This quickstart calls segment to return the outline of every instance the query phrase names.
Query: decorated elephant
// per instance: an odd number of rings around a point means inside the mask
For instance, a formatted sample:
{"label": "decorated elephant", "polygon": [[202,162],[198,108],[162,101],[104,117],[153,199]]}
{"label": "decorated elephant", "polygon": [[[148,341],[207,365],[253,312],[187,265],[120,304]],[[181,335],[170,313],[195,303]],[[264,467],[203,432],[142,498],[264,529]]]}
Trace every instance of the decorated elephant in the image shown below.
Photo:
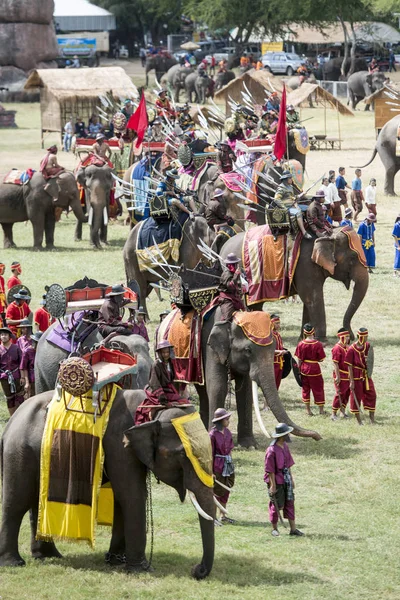
{"label": "decorated elephant", "polygon": [[[109,218],[110,202],[110,195],[113,185],[112,170],[108,165],[98,166],[92,164],[85,167],[81,167],[76,174],[77,181],[83,186],[85,190],[86,208],[89,216],[90,234],[90,242],[92,247],[97,248],[101,248],[101,242],[108,246],[107,237],[107,226]],[[75,241],[82,241],[82,223],[78,221],[76,226],[75,235]]]}
{"label": "decorated elephant", "polygon": [[236,77],[234,72],[230,70],[226,71],[217,73],[215,81],[215,91],[217,91],[226,85]]}
{"label": "decorated elephant", "polygon": [[195,87],[195,83],[199,74],[195,71],[194,71],[186,77],[185,81],[185,85],[186,97],[188,103],[196,102],[197,104],[198,100],[199,102],[197,92]]}
{"label": "decorated elephant", "polygon": [[[55,388],[58,371],[60,363],[69,356],[69,352],[58,347],[47,340],[51,336],[54,329],[58,327],[58,323],[54,323],[41,337],[38,343],[35,360],[35,389],[37,394],[54,389]],[[137,335],[123,336],[119,335],[112,338],[112,346],[120,349],[124,352],[132,356],[137,355],[137,361],[138,371],[132,383],[132,389],[143,389],[148,382],[152,361],[149,352],[148,344],[141,335]],[[84,341],[88,351],[92,346],[101,342],[103,338],[97,329]]]}
{"label": "decorated elephant", "polygon": [[[152,290],[151,283],[156,283],[169,276],[167,267],[148,266],[159,275],[158,276],[146,269],[145,265],[139,264],[143,259],[140,258],[137,251],[139,233],[143,222],[138,224],[131,230],[123,250],[123,256],[126,276],[128,281],[135,279],[139,286],[141,302],[144,309],[147,313],[146,299]],[[168,260],[169,264],[176,265],[185,264],[186,267],[193,269],[202,258],[202,254],[198,248],[201,239],[208,245],[211,246],[216,234],[209,228],[205,219],[201,216],[197,216],[192,220],[187,220],[183,226],[182,237],[179,247],[179,255],[175,262],[171,256]],[[157,251],[153,251],[154,256],[158,257]],[[146,262],[146,256],[143,260]]]}
{"label": "decorated elephant", "polygon": [[[357,234],[353,231],[345,233],[342,228],[336,228],[330,238],[319,238],[315,240],[302,239],[300,246],[297,262],[290,291],[291,295],[298,294],[303,302],[303,313],[302,324],[308,322],[314,325],[317,337],[322,341],[326,341],[326,320],[323,288],[325,280],[329,277],[342,282],[348,290],[353,280],[354,283],[352,297],[343,319],[343,326],[351,332],[351,320],[364,299],[368,289],[369,277],[363,252]],[[222,259],[232,252],[241,258],[242,256],[245,233],[240,233],[227,241],[221,252]],[[252,309],[258,310],[262,308],[263,303],[252,305]],[[251,229],[253,233],[256,228]]]}
{"label": "decorated elephant", "polygon": [[399,134],[400,128],[400,115],[397,115],[385,124],[379,133],[371,159],[366,164],[358,168],[364,168],[371,164],[378,153],[385,168],[385,174],[384,195],[396,196],[394,184],[396,174],[400,169],[400,145],[398,140],[400,136]]}
{"label": "decorated elephant", "polygon": [[192,67],[179,66],[179,68],[173,70],[172,76],[170,73],[171,71],[168,72],[167,77],[168,83],[171,89],[175,102],[179,102],[180,91],[185,89],[185,81],[188,76],[194,72]]}
{"label": "decorated elephant", "polygon": [[5,248],[16,247],[13,238],[13,223],[31,221],[33,229],[33,249],[41,249],[44,235],[47,249],[54,249],[54,233],[56,220],[55,209],[60,208],[65,211],[71,208],[80,223],[88,221],[81,207],[78,189],[73,174],[69,172],[64,172],[50,182],[50,188],[45,189],[48,183],[39,172],[35,172],[29,182],[24,185],[0,183],[0,222],[3,229]]}
{"label": "decorated elephant", "polygon": [[145,74],[146,72],[146,86],[148,86],[148,73],[153,70],[155,71],[155,76],[159,82],[163,76],[173,65],[177,65],[177,62],[175,58],[171,56],[167,56],[163,54],[159,54],[155,55],[150,55],[146,57]]}
{"label": "decorated elephant", "polygon": [[[372,94],[383,87],[385,83],[388,79],[384,73],[380,72],[370,73],[367,71],[361,71],[351,74],[347,80],[348,86],[348,95],[352,109],[355,110],[357,104],[366,97]],[[365,104],[365,110],[369,110],[369,104]]]}
{"label": "decorated elephant", "polygon": [[[146,559],[146,523],[147,473],[149,468],[155,474],[156,478],[177,490],[180,500],[184,500],[187,490],[198,511],[203,545],[203,556],[200,563],[193,568],[192,573],[195,578],[202,579],[210,573],[214,558],[214,529],[215,507],[213,488],[199,478],[185,452],[171,420],[194,412],[194,408],[170,409],[159,412],[157,419],[139,427],[133,427],[136,408],[146,397],[144,391],[124,391],[119,389],[112,404],[107,427],[102,441],[105,457],[104,470],[111,484],[114,496],[114,509],[111,541],[108,556],[109,563],[116,564],[125,556],[125,567],[128,572],[148,571],[150,566]],[[22,520],[27,511],[31,511],[31,553],[35,559],[62,558],[53,541],[37,541],[41,446],[48,406],[54,392],[50,391],[31,398],[21,406],[5,428],[0,447],[0,460],[2,467],[2,524],[0,534],[0,567],[20,566],[25,564],[18,547],[18,536]],[[210,453],[208,433],[204,430],[201,448]]]}

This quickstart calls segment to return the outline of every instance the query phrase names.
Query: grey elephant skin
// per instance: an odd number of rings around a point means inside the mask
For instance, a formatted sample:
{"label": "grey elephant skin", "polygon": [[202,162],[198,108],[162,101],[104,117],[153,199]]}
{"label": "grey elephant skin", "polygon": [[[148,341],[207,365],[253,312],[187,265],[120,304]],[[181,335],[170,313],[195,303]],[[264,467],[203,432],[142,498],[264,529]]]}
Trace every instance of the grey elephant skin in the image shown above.
{"label": "grey elephant skin", "polygon": [[[350,58],[346,60],[344,69],[345,77],[342,76],[341,69],[343,61],[343,57],[336,57],[323,64],[322,68],[320,67],[314,70],[315,77],[319,80],[334,81],[339,81],[346,78],[349,72],[351,65],[351,60]],[[364,71],[368,70],[368,65],[364,58],[355,58],[353,72]]]}
{"label": "grey elephant skin", "polygon": [[[107,237],[109,212],[110,194],[113,185],[112,170],[107,164],[101,167],[93,165],[85,167],[81,167],[76,174],[77,181],[85,188],[86,194],[86,209],[89,215],[90,231],[90,243],[93,248],[101,249],[101,243],[108,245]],[[82,241],[82,223],[78,221],[76,226],[75,235],[75,241]]]}
{"label": "grey elephant skin", "polygon": [[167,84],[170,89],[173,96],[175,102],[179,102],[180,92],[185,89],[185,84],[186,78],[194,72],[192,67],[188,68],[180,65],[173,65],[168,71],[166,76]]}
{"label": "grey elephant skin", "polygon": [[[194,493],[202,509],[211,517],[215,518],[215,507],[213,499],[213,489],[205,486],[198,478],[171,423],[171,419],[185,415],[195,409],[170,409],[163,411],[158,420],[133,429],[135,409],[145,398],[144,391],[128,391],[118,390],[110,413],[108,425],[103,440],[105,459],[104,467],[114,492],[114,517],[109,551],[112,557],[126,554],[126,569],[133,572],[148,570],[145,552],[146,546],[146,477],[148,468],[162,481],[177,490],[181,501],[185,499],[186,489]],[[53,395],[52,391],[31,398],[21,406],[6,426],[0,446],[0,456],[2,468],[2,524],[0,534],[0,566],[18,566],[26,564],[19,553],[18,538],[21,522],[26,512],[31,511],[31,553],[34,558],[61,557],[54,543],[35,540],[38,512],[41,443],[46,417],[46,408]],[[192,573],[198,580],[205,577],[211,572],[214,556],[214,522],[199,516],[203,548],[203,555],[200,563],[193,568]]]}
{"label": "grey elephant skin", "polygon": [[377,140],[371,159],[364,165],[360,168],[366,167],[373,162],[373,161],[378,153],[385,168],[385,175],[384,194],[390,196],[396,196],[394,182],[395,184],[395,175],[400,169],[400,156],[396,156],[396,144],[398,127],[400,126],[400,115],[397,115],[385,124],[379,134]]}
{"label": "grey elephant skin", "polygon": [[[303,238],[301,242],[300,252],[291,290],[292,295],[298,294],[303,302],[303,311],[302,324],[309,322],[314,325],[317,338],[326,342],[326,319],[323,289],[325,280],[329,277],[342,282],[348,290],[352,281],[355,284],[350,302],[343,318],[343,326],[353,334],[351,328],[351,320],[364,299],[368,289],[369,281],[368,269],[359,261],[357,253],[350,249],[347,235],[342,232],[341,228],[337,228],[329,239],[308,240]],[[233,252],[241,258],[244,237],[245,233],[240,233],[226,242],[221,251],[222,258],[226,258],[227,254]],[[263,304],[251,306],[256,310],[260,310]],[[318,257],[318,264],[312,260],[312,256]]]}
{"label": "grey elephant skin", "polygon": [[[137,240],[141,225],[139,222],[131,231],[123,249],[123,256],[126,276],[128,281],[135,279],[139,286],[140,292],[141,303],[144,309],[147,313],[147,306],[146,299],[152,290],[151,283],[156,283],[169,276],[167,267],[160,268],[152,267],[159,275],[158,277],[148,271],[140,271],[136,252]],[[216,234],[208,227],[206,220],[202,217],[195,217],[193,221],[187,220],[184,226],[182,240],[179,251],[179,257],[177,264],[185,264],[186,267],[193,269],[203,256],[198,247],[200,240],[204,240],[207,245],[211,246]],[[174,264],[171,259],[171,264]]]}
{"label": "grey elephant skin", "polygon": [[219,73],[217,73],[215,81],[215,91],[219,90],[220,89],[226,85],[231,81],[235,79],[235,74],[232,70],[227,70],[227,71]]}
{"label": "grey elephant skin", "polygon": [[[56,381],[60,363],[68,357],[68,353],[48,342],[47,339],[50,333],[57,325],[56,322],[43,334],[37,346],[37,350],[35,360],[35,389],[37,394],[54,389],[56,384]],[[143,389],[148,382],[152,363],[147,342],[142,336],[136,335],[128,336],[115,336],[112,340],[113,344],[118,344],[122,350],[132,356],[137,355],[138,374],[133,378],[132,389]],[[102,336],[96,331],[89,345],[92,345],[101,341]]]}
{"label": "grey elephant skin", "polygon": [[[367,71],[360,71],[350,75],[347,82],[348,84],[348,94],[351,106],[354,110],[360,101],[382,88],[387,80],[386,76],[383,72],[370,73]],[[369,104],[366,103],[365,110],[369,110]]]}
{"label": "grey elephant skin", "polygon": [[161,79],[168,71],[172,66],[177,64],[176,58],[172,57],[167,57],[159,54],[157,55],[153,55],[147,56],[146,61],[145,67],[146,81],[146,86],[148,86],[148,75],[151,71],[155,70],[155,76],[159,82]]}
{"label": "grey elephant skin", "polygon": [[199,395],[201,417],[206,427],[210,427],[214,412],[218,408],[224,406],[230,378],[235,381],[236,404],[238,415],[237,441],[240,446],[249,447],[256,445],[253,432],[252,408],[253,402],[252,381],[261,387],[265,400],[278,422],[290,423],[294,430],[294,435],[305,437],[311,437],[317,440],[321,438],[317,432],[301,428],[292,421],[286,411],[279,397],[275,383],[273,362],[274,358],[274,343],[266,346],[259,345],[247,338],[240,326],[235,323],[215,324],[220,322],[220,309],[218,308],[203,324],[201,335],[203,364],[205,379],[205,386],[195,386]]}
{"label": "grey elephant skin", "polygon": [[[79,193],[73,174],[68,172],[63,173],[56,179],[50,180],[49,194],[44,189],[46,182],[41,173],[36,172],[26,185],[22,186],[11,184],[0,184],[0,223],[3,229],[4,237],[4,248],[16,247],[13,238],[13,223],[30,221],[33,229],[33,249],[41,249],[44,236],[47,250],[54,248],[55,216],[55,208],[72,209],[79,222],[83,222],[87,220],[80,204]],[[55,202],[53,198],[58,198]]]}

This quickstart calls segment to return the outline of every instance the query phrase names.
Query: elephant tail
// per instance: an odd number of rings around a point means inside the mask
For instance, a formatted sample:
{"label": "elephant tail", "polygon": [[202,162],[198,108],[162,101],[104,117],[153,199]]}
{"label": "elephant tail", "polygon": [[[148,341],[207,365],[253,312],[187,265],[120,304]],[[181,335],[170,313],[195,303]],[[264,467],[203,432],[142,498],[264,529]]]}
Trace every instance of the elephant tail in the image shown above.
{"label": "elephant tail", "polygon": [[374,148],[374,150],[371,159],[364,165],[359,167],[351,166],[349,167],[352,168],[359,168],[361,169],[366,167],[372,163],[376,156],[378,151],[377,152],[377,148]]}

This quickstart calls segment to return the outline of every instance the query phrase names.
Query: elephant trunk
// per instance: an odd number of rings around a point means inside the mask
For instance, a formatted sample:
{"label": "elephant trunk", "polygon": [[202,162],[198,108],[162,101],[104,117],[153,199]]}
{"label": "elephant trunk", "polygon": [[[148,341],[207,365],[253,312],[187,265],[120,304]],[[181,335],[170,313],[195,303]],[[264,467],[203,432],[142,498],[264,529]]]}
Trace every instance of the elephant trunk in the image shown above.
{"label": "elephant trunk", "polygon": [[354,286],[351,300],[344,316],[343,321],[343,326],[350,332],[352,339],[354,339],[354,335],[351,329],[351,322],[352,318],[358,309],[364,298],[368,289],[369,279],[368,269],[364,267],[358,260],[352,272],[352,278],[355,283]]}
{"label": "elephant trunk", "polygon": [[203,554],[201,562],[193,567],[192,572],[192,576],[198,580],[203,579],[208,576],[212,569],[214,558],[215,544],[214,531],[215,527],[214,523],[215,513],[215,508],[213,492],[213,488],[208,488],[207,494],[198,494],[196,498],[202,509],[206,514],[212,516],[211,520],[203,518],[199,514],[199,518],[202,540],[203,550]]}
{"label": "elephant trunk", "polygon": [[79,193],[77,193],[74,197],[73,201],[71,201],[69,205],[78,221],[83,223],[87,222],[88,219],[83,210],[82,206],[80,202]]}
{"label": "elephant trunk", "polygon": [[267,403],[275,417],[279,423],[285,423],[292,427],[293,427],[293,434],[300,437],[310,437],[317,441],[321,439],[320,434],[316,431],[304,429],[299,426],[290,419],[279,397],[276,387],[276,385],[272,368],[258,377],[258,381],[256,381],[260,386]]}

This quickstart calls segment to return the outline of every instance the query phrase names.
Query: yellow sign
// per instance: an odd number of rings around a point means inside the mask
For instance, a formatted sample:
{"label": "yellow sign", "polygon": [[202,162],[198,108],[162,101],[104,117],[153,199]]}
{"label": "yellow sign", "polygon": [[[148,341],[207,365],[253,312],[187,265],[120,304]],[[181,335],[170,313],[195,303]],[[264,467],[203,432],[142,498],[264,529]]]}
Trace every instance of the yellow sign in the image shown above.
{"label": "yellow sign", "polygon": [[267,52],[271,52],[269,51],[276,52],[283,51],[283,42],[263,42],[261,47],[262,49],[262,54],[264,54]]}

